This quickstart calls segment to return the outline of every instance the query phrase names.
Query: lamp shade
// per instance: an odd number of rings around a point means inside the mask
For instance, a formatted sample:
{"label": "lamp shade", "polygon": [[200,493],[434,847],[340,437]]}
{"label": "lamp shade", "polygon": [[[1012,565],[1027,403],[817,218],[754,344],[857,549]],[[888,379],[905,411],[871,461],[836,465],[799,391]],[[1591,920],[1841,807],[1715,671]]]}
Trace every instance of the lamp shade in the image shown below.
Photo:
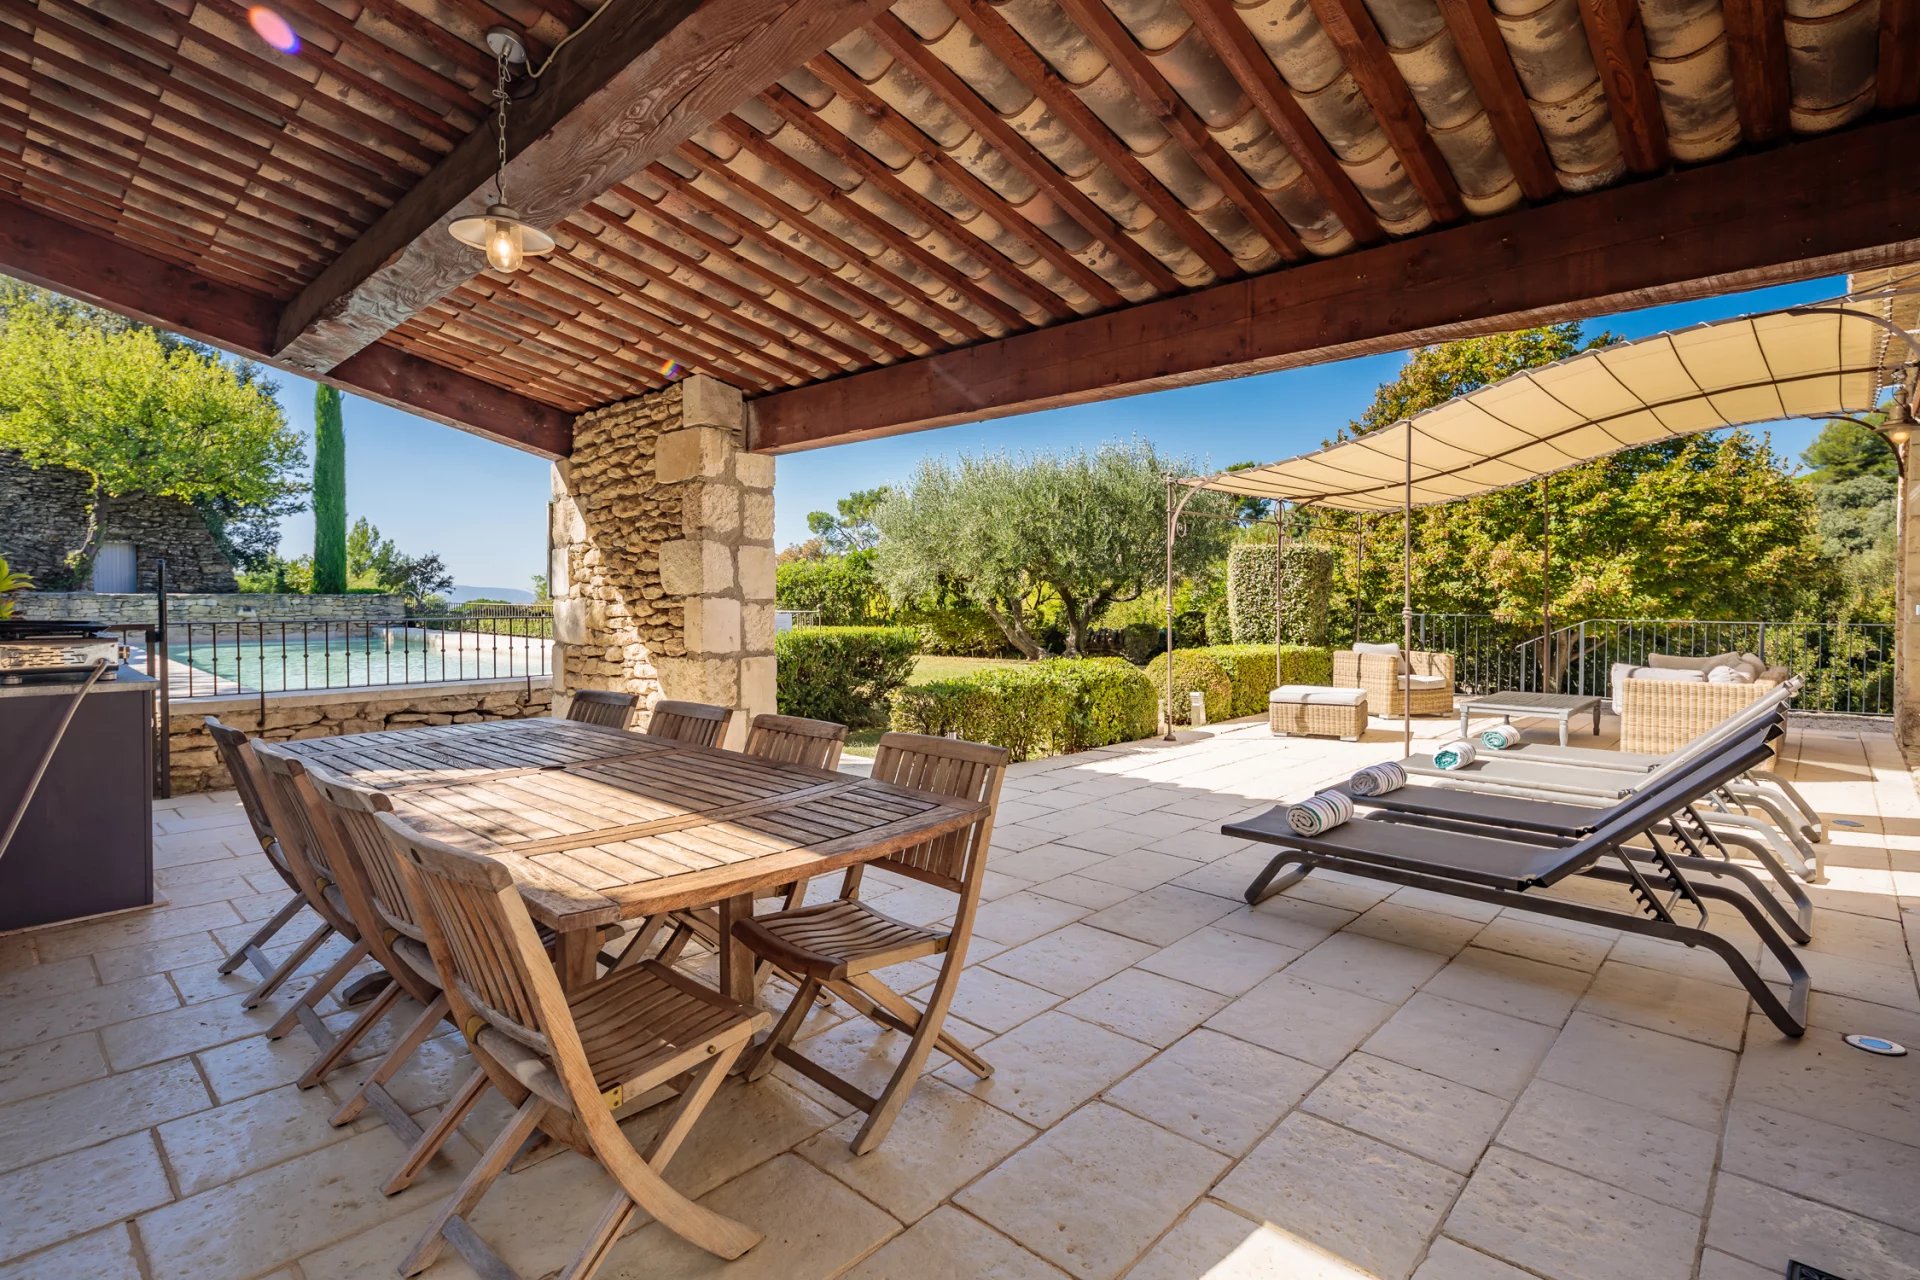
{"label": "lamp shade", "polygon": [[449,232],[457,240],[482,251],[493,268],[505,272],[518,271],[528,256],[542,256],[554,250],[555,242],[550,235],[524,222],[516,210],[507,205],[490,205],[484,215],[457,219],[449,225]]}

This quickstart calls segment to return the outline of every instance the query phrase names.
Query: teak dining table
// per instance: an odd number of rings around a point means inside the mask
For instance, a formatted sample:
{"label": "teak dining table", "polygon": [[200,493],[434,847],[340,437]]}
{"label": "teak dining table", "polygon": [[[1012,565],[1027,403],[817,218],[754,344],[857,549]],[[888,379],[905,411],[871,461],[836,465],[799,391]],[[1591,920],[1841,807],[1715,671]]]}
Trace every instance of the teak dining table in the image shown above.
{"label": "teak dining table", "polygon": [[984,812],[983,804],[847,775],[611,728],[546,718],[427,726],[294,742],[284,748],[305,763],[390,795],[396,815],[441,840],[497,858],[514,873],[534,919],[557,933],[556,967],[569,990],[593,981],[604,927],[683,907],[718,906],[721,921],[720,988],[749,1006],[754,1001],[753,960],[732,938],[732,923],[752,913],[755,895],[794,881],[839,871],[964,828]]}

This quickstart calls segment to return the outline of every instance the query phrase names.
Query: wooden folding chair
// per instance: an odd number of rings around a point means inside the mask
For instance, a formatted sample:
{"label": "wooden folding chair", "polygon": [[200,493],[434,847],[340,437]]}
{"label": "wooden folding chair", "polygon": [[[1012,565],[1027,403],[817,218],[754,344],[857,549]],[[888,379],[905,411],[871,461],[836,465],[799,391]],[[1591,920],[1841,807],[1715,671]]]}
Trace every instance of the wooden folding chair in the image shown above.
{"label": "wooden folding chair", "polygon": [[347,897],[357,916],[379,925],[366,934],[371,953],[396,980],[390,991],[409,994],[424,1007],[367,1078],[330,1119],[334,1127],[348,1125],[370,1106],[411,1149],[381,1190],[390,1196],[406,1188],[439,1151],[488,1088],[485,1072],[477,1066],[425,1132],[387,1090],[389,1083],[450,1015],[450,1004],[428,948],[417,905],[409,897],[398,861],[375,815],[391,812],[391,799],[383,793],[358,787],[317,766],[304,775],[319,808],[314,824],[322,841],[332,840],[329,860],[344,873]]}
{"label": "wooden folding chair", "polygon": [[638,700],[633,694],[600,690],[581,690],[572,694],[566,718],[570,721],[626,729]]}
{"label": "wooden folding chair", "polygon": [[728,731],[734,712],[729,708],[684,701],[664,700],[654,705],[645,732],[650,736],[666,738],[697,746],[718,747]]}
{"label": "wooden folding chair", "polygon": [[247,734],[224,725],[217,717],[206,717],[204,723],[227,770],[262,852],[292,892],[288,901],[218,966],[219,973],[231,973],[243,963],[251,964],[261,979],[242,1001],[244,1008],[254,1008],[280,988],[334,931],[324,919],[278,966],[271,963],[263,952],[266,944],[307,906],[306,898],[284,850],[277,839],[259,790],[258,768]]}
{"label": "wooden folding chair", "polygon": [[[992,1067],[942,1029],[962,971],[981,892],[993,819],[1008,757],[1003,748],[938,737],[890,733],[881,738],[871,776],[884,782],[984,802],[988,811],[968,828],[877,860],[874,864],[906,877],[951,890],[960,897],[953,923],[945,932],[894,920],[857,899],[862,866],[849,869],[838,899],[743,920],[734,925],[735,939],[797,980],[798,991],[768,1037],[757,1046],[748,1062],[748,1078],[759,1079],[779,1060],[867,1113],[867,1120],[850,1145],[856,1155],[871,1151],[886,1135],[935,1046],[984,1079]],[[891,1079],[878,1097],[867,1093],[790,1046],[794,1036],[822,988],[843,999],[884,1028],[910,1033],[910,1042]],[[873,975],[890,965],[936,955],[945,956],[924,1011],[917,1008]]]}
{"label": "wooden folding chair", "polygon": [[[571,1280],[587,1280],[640,1213],[649,1215],[695,1245],[725,1259],[737,1257],[760,1240],[759,1233],[693,1202],[662,1179],[662,1171],[765,1018],[651,961],[620,970],[568,994],[563,991],[508,869],[494,858],[457,849],[420,834],[389,813],[374,818],[385,830],[415,902],[456,1020],[495,1087],[519,1108],[400,1266],[411,1276],[431,1265],[450,1241],[482,1276],[514,1275],[467,1219],[526,1139],[540,1130],[599,1162],[619,1186],[576,1259],[560,1274]],[[671,1082],[679,1087],[679,1099],[644,1156],[630,1143],[614,1117],[623,1104]]]}

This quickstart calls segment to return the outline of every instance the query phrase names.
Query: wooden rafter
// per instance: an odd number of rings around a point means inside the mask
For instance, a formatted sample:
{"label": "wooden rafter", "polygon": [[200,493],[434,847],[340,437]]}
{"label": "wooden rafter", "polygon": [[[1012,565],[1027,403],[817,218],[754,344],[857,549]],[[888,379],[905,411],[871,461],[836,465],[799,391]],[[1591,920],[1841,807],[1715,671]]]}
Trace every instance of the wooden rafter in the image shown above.
{"label": "wooden rafter", "polygon": [[1665,123],[1651,72],[1638,0],[1579,0],[1580,13],[1628,169],[1638,175],[1665,170],[1671,159]]}
{"label": "wooden rafter", "polygon": [[775,452],[981,419],[1647,305],[1910,259],[1920,251],[1920,179],[1907,161],[1920,147],[1920,117],[1909,116],[1540,206],[1115,312],[755,399],[752,403],[751,446]]}
{"label": "wooden rafter", "polygon": [[1359,192],[1266,53],[1229,0],[1181,0],[1198,31],[1236,79],[1275,134],[1285,144],[1358,245],[1378,243],[1385,235],[1376,213]]}
{"label": "wooden rafter", "polygon": [[1223,197],[1241,213],[1283,260],[1297,261],[1307,256],[1303,243],[1254,182],[1225,151],[1193,109],[1164,78],[1104,0],[1061,0],[1062,7],[1109,61],[1129,89],[1168,134],[1185,148],[1201,170],[1221,190]]}
{"label": "wooden rafter", "polygon": [[1311,0],[1311,8],[1340,54],[1414,186],[1436,221],[1449,224],[1466,214],[1455,177],[1435,143],[1419,107],[1389,53],[1383,37],[1359,0]]}
{"label": "wooden rafter", "polygon": [[[1438,6],[1477,96],[1487,111],[1494,133],[1526,197],[1537,202],[1560,194],[1560,183],[1488,0],[1437,0]],[[1744,0],[1729,0],[1730,7]]]}
{"label": "wooden rafter", "polygon": [[1878,105],[1882,110],[1899,110],[1920,105],[1920,0],[1880,0],[1876,89]]}
{"label": "wooden rafter", "polygon": [[1242,274],[1242,268],[1227,250],[1195,220],[1191,212],[1159,182],[1068,85],[987,0],[954,0],[952,7],[964,24],[1045,106],[1191,250],[1217,275],[1225,278]]}
{"label": "wooden rafter", "polygon": [[1790,125],[1789,74],[1784,24],[1785,12],[1783,0],[1725,0],[1723,7],[1735,100],[1745,140],[1752,144],[1768,144],[1786,135]]}

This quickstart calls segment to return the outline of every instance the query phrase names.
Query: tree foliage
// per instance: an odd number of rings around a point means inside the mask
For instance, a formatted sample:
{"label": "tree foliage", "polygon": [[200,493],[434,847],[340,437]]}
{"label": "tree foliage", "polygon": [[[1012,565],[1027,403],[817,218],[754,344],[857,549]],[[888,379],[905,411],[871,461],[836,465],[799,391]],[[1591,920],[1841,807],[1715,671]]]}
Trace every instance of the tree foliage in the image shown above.
{"label": "tree foliage", "polygon": [[807,521],[810,532],[820,541],[822,553],[839,555],[873,550],[878,544],[880,536],[875,520],[877,513],[893,494],[889,485],[875,488],[857,491],[837,501],[835,513],[819,511],[809,513]]}
{"label": "tree foliage", "polygon": [[[1844,420],[1830,421],[1801,456],[1809,469],[1799,481],[1816,507],[1819,547],[1835,568],[1834,608],[1844,615],[1864,620],[1892,621],[1894,615],[1898,549],[1897,525],[1898,465],[1892,448],[1870,425]],[[1871,414],[1867,422],[1877,425],[1883,415]]]}
{"label": "tree foliage", "polygon": [[324,383],[316,387],[313,477],[314,549],[314,589],[321,594],[343,594],[348,586],[345,458],[346,454],[340,391]]}

